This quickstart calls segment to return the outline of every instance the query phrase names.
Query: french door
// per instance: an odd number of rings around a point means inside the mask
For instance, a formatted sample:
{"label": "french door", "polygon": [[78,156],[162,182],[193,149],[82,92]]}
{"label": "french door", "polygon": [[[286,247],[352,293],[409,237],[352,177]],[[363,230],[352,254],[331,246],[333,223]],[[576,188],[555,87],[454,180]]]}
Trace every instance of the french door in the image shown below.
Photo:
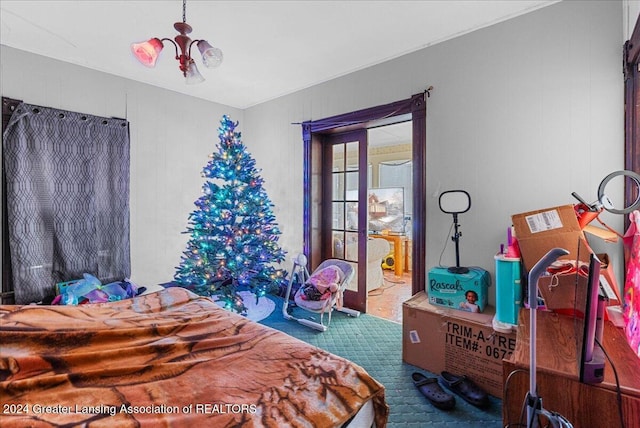
{"label": "french door", "polygon": [[[339,253],[341,245],[346,257],[356,257],[359,275],[357,290],[345,293],[345,306],[366,312],[366,286],[367,192],[368,167],[367,162],[367,128],[412,120],[412,160],[413,164],[412,215],[412,295],[425,289],[425,266],[426,236],[424,227],[426,208],[426,101],[430,88],[423,93],[417,94],[408,99],[332,117],[302,123],[302,130],[304,146],[304,162],[303,187],[304,191],[303,222],[304,254],[308,257],[310,270],[314,269],[325,259]],[[334,150],[337,165],[340,156],[347,160],[351,150],[357,150],[357,165],[346,160],[333,174]],[[347,194],[347,187],[353,184],[357,174],[357,198],[351,197],[352,193]],[[353,203],[357,208],[357,226],[353,225]],[[334,236],[343,238],[342,244],[338,243]],[[344,195],[340,194],[339,184],[343,186]],[[329,179],[325,172],[328,168],[331,172]],[[334,195],[334,178],[337,193]],[[334,208],[338,214],[334,220]],[[354,243],[348,239],[355,239],[355,254]]]}
{"label": "french door", "polygon": [[321,228],[323,242],[331,244],[322,251],[325,257],[345,260],[357,267],[358,275],[344,293],[344,306],[366,313],[366,276],[367,206],[368,172],[367,163],[367,129],[353,131],[327,136],[323,149],[324,169],[322,175],[323,187],[326,193],[322,199],[330,202],[323,205],[322,214],[323,224]]}

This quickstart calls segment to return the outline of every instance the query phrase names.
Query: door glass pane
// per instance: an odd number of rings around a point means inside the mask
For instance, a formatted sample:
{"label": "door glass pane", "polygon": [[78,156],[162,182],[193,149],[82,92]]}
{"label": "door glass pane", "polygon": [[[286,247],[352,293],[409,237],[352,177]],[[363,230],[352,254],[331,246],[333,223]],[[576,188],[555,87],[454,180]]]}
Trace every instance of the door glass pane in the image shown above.
{"label": "door glass pane", "polygon": [[345,230],[345,213],[344,206],[345,206],[344,202],[340,201],[341,202],[333,202],[332,214],[333,214],[333,222],[332,228],[335,230]]}
{"label": "door glass pane", "polygon": [[355,202],[346,202],[346,225],[345,229],[348,231],[357,231],[358,227],[358,205],[357,201]]}
{"label": "door glass pane", "polygon": [[334,231],[332,235],[332,258],[344,259],[345,257],[344,244],[345,240],[343,232],[338,232]]}
{"label": "door glass pane", "polygon": [[348,170],[353,170],[357,171],[359,167],[358,163],[359,161],[359,155],[358,150],[359,142],[355,141],[356,142],[350,142],[346,143],[347,162],[345,166],[348,166]]}
{"label": "door glass pane", "polygon": [[357,231],[358,225],[358,171],[348,171],[345,176],[346,182],[346,191],[345,195],[346,207],[346,225],[345,229],[353,231]]}
{"label": "door glass pane", "polygon": [[349,170],[345,176],[346,186],[346,190],[351,192],[347,194],[347,199],[357,201],[358,179],[358,170]]}
{"label": "door glass pane", "polygon": [[345,165],[346,165],[345,161],[344,152],[345,148],[344,144],[337,144],[333,146],[333,163],[332,170],[335,172],[340,172],[345,171]]}
{"label": "door glass pane", "polygon": [[333,174],[333,180],[332,201],[340,201],[344,200],[345,180],[345,174],[341,172],[337,172]]}
{"label": "door glass pane", "polygon": [[345,259],[349,261],[358,261],[358,237],[357,233],[351,232],[347,232],[345,235],[346,239],[345,252]]}

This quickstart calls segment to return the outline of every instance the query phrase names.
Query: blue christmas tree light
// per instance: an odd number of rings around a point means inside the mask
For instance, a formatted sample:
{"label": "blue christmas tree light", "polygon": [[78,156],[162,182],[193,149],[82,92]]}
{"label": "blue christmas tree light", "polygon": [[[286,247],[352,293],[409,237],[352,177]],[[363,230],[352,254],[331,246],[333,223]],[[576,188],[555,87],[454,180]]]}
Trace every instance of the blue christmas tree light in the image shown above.
{"label": "blue christmas tree light", "polygon": [[190,214],[186,233],[191,235],[174,277],[176,283],[192,287],[198,294],[217,297],[228,308],[244,314],[246,309],[237,291],[238,287],[246,288],[258,298],[277,288],[285,279],[286,272],[274,266],[284,261],[285,253],[277,244],[281,233],[272,210],[273,205],[263,187],[264,182],[255,166],[256,162],[247,151],[241,140],[241,133],[235,131],[237,124],[224,115],[218,131],[220,141],[201,174],[207,179],[203,187],[203,194],[195,203],[197,209]]}

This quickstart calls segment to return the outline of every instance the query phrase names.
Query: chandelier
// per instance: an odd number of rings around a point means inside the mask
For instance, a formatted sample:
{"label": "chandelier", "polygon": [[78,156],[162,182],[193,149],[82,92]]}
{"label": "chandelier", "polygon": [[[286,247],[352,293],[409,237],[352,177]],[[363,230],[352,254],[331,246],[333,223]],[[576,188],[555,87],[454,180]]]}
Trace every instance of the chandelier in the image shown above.
{"label": "chandelier", "polygon": [[179,68],[182,72],[185,78],[186,84],[194,84],[202,82],[205,80],[198,70],[194,61],[191,56],[191,48],[195,43],[202,56],[202,61],[205,66],[209,68],[214,68],[220,65],[223,59],[223,54],[221,50],[212,46],[205,40],[191,40],[188,34],[192,32],[192,27],[186,23],[186,0],[183,0],[183,13],[182,22],[176,22],[174,25],[175,30],[179,33],[173,40],[169,38],[164,38],[160,39],[156,37],[152,38],[147,41],[138,43],[134,43],[130,46],[134,55],[143,65],[151,68],[155,66],[158,57],[164,46],[164,41],[169,42],[174,45],[176,53],[175,58],[179,63]]}

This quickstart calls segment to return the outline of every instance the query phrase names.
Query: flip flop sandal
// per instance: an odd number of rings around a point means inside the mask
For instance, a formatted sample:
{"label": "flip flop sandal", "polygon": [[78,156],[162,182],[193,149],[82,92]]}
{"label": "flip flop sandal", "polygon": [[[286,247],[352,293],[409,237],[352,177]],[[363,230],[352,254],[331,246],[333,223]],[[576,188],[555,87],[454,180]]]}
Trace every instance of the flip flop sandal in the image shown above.
{"label": "flip flop sandal", "polygon": [[443,390],[439,384],[437,378],[429,378],[420,373],[416,372],[412,374],[413,383],[422,394],[436,407],[443,410],[449,410],[453,408],[455,404],[455,397]]}
{"label": "flip flop sandal", "polygon": [[443,370],[440,375],[440,379],[447,388],[458,395],[466,401],[475,406],[481,408],[488,407],[490,403],[486,392],[471,380],[465,376],[458,376]]}

